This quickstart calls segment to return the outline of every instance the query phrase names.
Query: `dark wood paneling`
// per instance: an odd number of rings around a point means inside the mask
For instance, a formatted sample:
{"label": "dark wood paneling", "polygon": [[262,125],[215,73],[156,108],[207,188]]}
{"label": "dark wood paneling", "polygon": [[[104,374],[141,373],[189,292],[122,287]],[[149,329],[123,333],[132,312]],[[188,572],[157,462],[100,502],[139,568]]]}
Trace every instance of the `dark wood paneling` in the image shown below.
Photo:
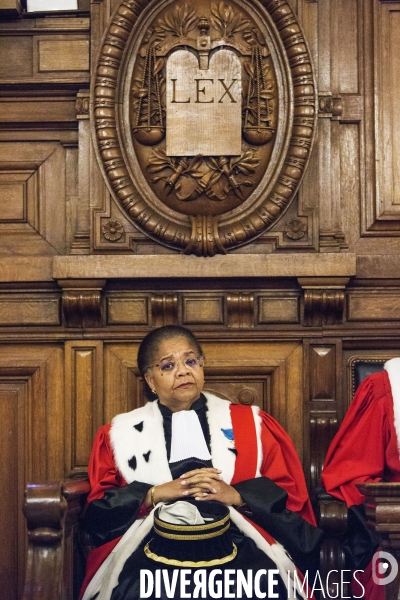
{"label": "dark wood paneling", "polygon": [[87,467],[93,439],[97,429],[104,423],[103,410],[103,347],[101,342],[91,342],[75,341],[66,343],[65,350],[65,359],[66,379],[65,396],[66,406],[65,439],[66,457],[65,468],[68,475],[84,471]]}
{"label": "dark wood paneling", "polygon": [[24,442],[25,416],[24,411],[25,385],[24,381],[9,383],[0,378],[0,418],[2,423],[7,425],[2,430],[0,438],[0,452],[2,459],[0,483],[3,492],[0,496],[0,506],[2,529],[2,541],[0,549],[0,585],[2,590],[7,592],[7,597],[11,600],[17,600],[21,589],[22,575],[21,567],[24,563],[25,544],[24,539],[24,525],[20,509],[23,494],[24,478],[24,459],[25,451]]}
{"label": "dark wood paneling", "polygon": [[306,437],[310,440],[306,449],[305,470],[311,489],[319,485],[323,464],[327,450],[332,439],[337,430],[342,403],[342,385],[341,358],[342,352],[340,339],[326,339],[306,341],[304,349],[305,355],[305,399],[309,399],[306,419],[304,424]]}
{"label": "dark wood paneling", "polygon": [[0,580],[2,593],[11,600],[16,600],[21,596],[25,566],[26,552],[25,524],[21,510],[25,485],[29,481],[40,481],[56,478],[62,478],[64,470],[60,462],[63,452],[63,428],[59,425],[63,418],[63,398],[62,394],[63,374],[60,348],[52,347],[10,345],[0,347],[0,417],[3,424],[0,437],[0,450],[2,458],[1,483],[3,492],[0,496],[0,509],[2,517],[2,542],[0,550]]}

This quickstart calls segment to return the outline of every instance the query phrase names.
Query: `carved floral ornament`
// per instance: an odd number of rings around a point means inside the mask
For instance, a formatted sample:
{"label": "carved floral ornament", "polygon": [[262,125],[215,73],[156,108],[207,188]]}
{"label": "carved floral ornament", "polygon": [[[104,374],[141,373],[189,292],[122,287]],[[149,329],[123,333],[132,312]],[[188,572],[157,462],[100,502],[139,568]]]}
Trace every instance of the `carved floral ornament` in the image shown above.
{"label": "carved floral ornament", "polygon": [[105,238],[109,241],[113,242],[117,241],[122,238],[124,233],[124,229],[122,225],[116,220],[108,220],[102,227],[102,231]]}
{"label": "carved floral ornament", "polygon": [[309,158],[314,135],[316,98],[314,81],[308,48],[290,5],[284,0],[243,0],[215,2],[208,0],[175,0],[169,1],[123,0],[114,14],[102,43],[92,93],[94,132],[99,161],[113,196],[128,216],[146,235],[165,245],[188,254],[212,256],[248,243],[272,226],[286,210],[299,186]]}
{"label": "carved floral ornament", "polygon": [[307,227],[305,222],[300,219],[293,219],[287,223],[284,230],[286,234],[290,239],[297,240],[303,238],[306,232]]}

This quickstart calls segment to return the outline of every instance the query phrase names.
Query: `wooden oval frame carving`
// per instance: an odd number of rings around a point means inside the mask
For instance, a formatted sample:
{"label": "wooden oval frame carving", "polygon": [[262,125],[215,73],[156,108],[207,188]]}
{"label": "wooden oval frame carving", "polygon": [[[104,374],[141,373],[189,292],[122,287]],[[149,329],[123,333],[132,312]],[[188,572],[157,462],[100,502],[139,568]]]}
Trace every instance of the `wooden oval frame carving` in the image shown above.
{"label": "wooden oval frame carving", "polygon": [[[112,195],[138,227],[147,235],[162,244],[179,251],[200,256],[212,256],[236,248],[252,241],[273,225],[286,209],[297,191],[309,160],[316,127],[316,90],[309,51],[301,29],[287,0],[259,0],[259,10],[267,9],[264,13],[276,28],[276,35],[282,49],[282,59],[287,68],[286,79],[289,84],[289,108],[287,112],[286,134],[280,149],[279,165],[255,202],[217,217],[209,216],[189,216],[180,214],[170,209],[163,210],[159,205],[153,207],[144,194],[139,191],[127,165],[119,126],[120,114],[119,92],[125,52],[136,23],[144,11],[156,3],[143,0],[123,0],[113,15],[102,42],[92,88],[92,118],[96,152],[102,170]],[[248,0],[241,0],[246,6]]]}

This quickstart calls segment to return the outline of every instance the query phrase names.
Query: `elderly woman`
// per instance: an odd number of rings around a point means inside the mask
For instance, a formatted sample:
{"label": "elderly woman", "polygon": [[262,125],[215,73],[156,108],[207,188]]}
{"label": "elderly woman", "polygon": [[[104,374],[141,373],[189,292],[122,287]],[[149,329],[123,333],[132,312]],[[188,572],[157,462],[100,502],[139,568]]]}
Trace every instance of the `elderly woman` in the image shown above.
{"label": "elderly woman", "polygon": [[[84,522],[98,547],[89,555],[83,600],[134,600],[138,598],[243,597],[295,598],[293,585],[302,578],[298,571],[313,570],[321,532],[316,528],[299,460],[291,440],[277,422],[256,407],[236,405],[204,391],[203,353],[197,340],[189,330],[176,326],[166,326],[154,330],[145,337],[138,351],[138,366],[148,386],[152,399],[145,406],[117,416],[97,433],[89,465],[91,487]],[[216,576],[226,573],[228,578],[216,586]],[[184,573],[184,581],[176,579]],[[307,591],[297,592],[304,597]]]}

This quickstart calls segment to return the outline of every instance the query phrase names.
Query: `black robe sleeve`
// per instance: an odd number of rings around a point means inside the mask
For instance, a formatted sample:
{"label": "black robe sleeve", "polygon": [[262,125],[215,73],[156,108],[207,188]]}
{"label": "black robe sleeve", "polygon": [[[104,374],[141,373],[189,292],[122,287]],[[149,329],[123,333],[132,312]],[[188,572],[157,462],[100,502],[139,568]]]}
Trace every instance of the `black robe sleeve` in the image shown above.
{"label": "black robe sleeve", "polygon": [[249,518],[272,535],[277,541],[283,545],[290,555],[293,561],[303,573],[306,571],[315,572],[318,567],[319,557],[319,548],[323,535],[323,531],[309,523],[297,513],[286,509],[288,493],[266,476],[235,483],[233,486],[240,494],[245,503],[244,512]]}
{"label": "black robe sleeve", "polygon": [[91,501],[87,507],[83,519],[83,527],[91,534],[94,544],[98,546],[118,537],[123,535],[136,520],[138,513],[147,493],[151,486],[145,483],[135,481],[123,487],[106,489],[102,498]]}

